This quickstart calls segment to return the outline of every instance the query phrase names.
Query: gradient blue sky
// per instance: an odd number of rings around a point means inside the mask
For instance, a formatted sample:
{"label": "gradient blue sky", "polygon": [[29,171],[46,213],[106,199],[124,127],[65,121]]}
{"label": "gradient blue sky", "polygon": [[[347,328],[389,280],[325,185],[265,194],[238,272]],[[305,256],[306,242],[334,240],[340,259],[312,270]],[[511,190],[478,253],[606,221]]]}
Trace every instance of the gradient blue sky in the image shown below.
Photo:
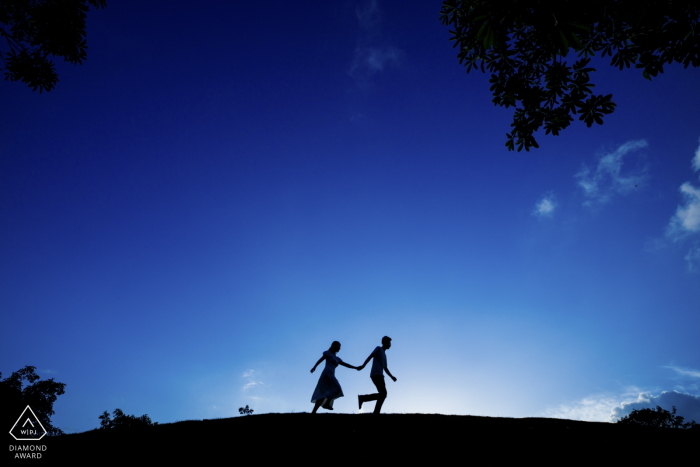
{"label": "gradient blue sky", "polygon": [[[676,404],[682,416],[700,419],[700,70],[673,65],[651,83],[633,69],[618,71],[599,59],[592,79],[599,93],[612,93],[618,109],[592,129],[578,121],[556,138],[538,133],[539,150],[509,153],[504,146],[513,111],[492,105],[487,74],[466,74],[439,18],[441,2],[360,1],[328,2],[213,2],[115,1],[88,16],[88,59],[81,67],[58,63],[59,83],[51,93],[38,94],[20,83],[0,82],[0,314],[0,369],[4,377],[28,364],[68,386],[55,404],[54,424],[69,433],[98,427],[100,413],[117,408],[161,422],[233,416],[247,403],[256,413],[306,411],[319,374],[308,371],[334,339],[342,342],[341,359],[358,366],[386,334],[394,338],[387,362],[398,382],[389,382],[385,412],[431,412],[514,417],[541,416],[610,421],[633,406]],[[356,395],[373,391],[369,373],[340,368],[336,372],[346,396],[335,403],[336,412],[357,413]]]}

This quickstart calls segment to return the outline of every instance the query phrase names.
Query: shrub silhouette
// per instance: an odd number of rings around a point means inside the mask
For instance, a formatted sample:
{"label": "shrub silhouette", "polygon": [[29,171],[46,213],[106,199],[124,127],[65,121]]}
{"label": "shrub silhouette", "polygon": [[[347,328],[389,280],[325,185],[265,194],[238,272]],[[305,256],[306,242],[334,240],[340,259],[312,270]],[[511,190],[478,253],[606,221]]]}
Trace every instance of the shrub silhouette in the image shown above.
{"label": "shrub silhouette", "polygon": [[[62,430],[52,425],[50,418],[54,414],[53,405],[59,395],[64,394],[65,383],[55,382],[53,378],[41,381],[39,376],[35,373],[36,367],[32,366],[27,366],[15,372],[9,377],[0,381],[0,421],[3,427],[11,428],[28,404],[36,415],[49,436],[64,434]],[[24,381],[28,383],[23,389]]]}
{"label": "shrub silhouette", "polygon": [[239,413],[242,415],[250,415],[253,413],[253,409],[250,409],[248,405],[246,405],[245,408],[239,408]]}
{"label": "shrub silhouette", "polygon": [[646,408],[639,410],[635,409],[628,415],[621,418],[617,423],[627,425],[631,425],[662,428],[691,429],[698,429],[700,426],[694,421],[683,423],[685,418],[676,415],[676,407],[673,405],[672,412],[662,409],[659,405],[656,409]]}
{"label": "shrub silhouette", "polygon": [[113,413],[114,418],[112,419],[106,410],[99,418],[101,420],[100,425],[100,429],[135,429],[148,427],[158,425],[158,422],[154,423],[146,413],[140,417],[137,417],[133,415],[125,415],[121,409],[117,408]]}

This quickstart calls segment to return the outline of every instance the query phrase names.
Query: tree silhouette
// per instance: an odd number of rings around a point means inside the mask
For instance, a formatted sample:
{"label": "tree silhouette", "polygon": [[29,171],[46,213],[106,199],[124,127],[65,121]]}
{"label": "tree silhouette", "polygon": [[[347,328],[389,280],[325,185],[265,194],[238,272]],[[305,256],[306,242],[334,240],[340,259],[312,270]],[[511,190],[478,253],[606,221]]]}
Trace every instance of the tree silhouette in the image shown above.
{"label": "tree silhouette", "polygon": [[44,90],[49,91],[54,88],[58,78],[55,67],[49,56],[60,57],[72,64],[81,63],[86,58],[85,21],[86,13],[91,5],[97,9],[106,7],[106,0],[3,0],[0,4],[0,36],[5,39],[0,45],[6,46],[6,51],[0,50],[0,59],[6,80],[14,81],[21,80],[34,90],[39,89],[40,93]]}
{"label": "tree silhouette", "polygon": [[[64,394],[66,384],[55,382],[53,378],[41,381],[39,376],[35,373],[36,367],[32,366],[25,366],[4,380],[0,380],[0,420],[3,426],[10,428],[25,409],[28,404],[50,436],[63,434],[62,430],[52,425],[50,418],[54,414],[53,405],[59,395]],[[30,384],[24,385],[25,381]]]}
{"label": "tree silhouette", "polygon": [[685,418],[676,415],[676,408],[674,405],[671,412],[663,409],[658,405],[655,410],[650,408],[644,408],[639,410],[635,409],[628,415],[621,418],[617,423],[625,425],[632,425],[649,427],[664,428],[688,429],[700,427],[695,421],[683,423]]}
{"label": "tree silhouette", "polygon": [[107,411],[104,411],[102,415],[98,417],[101,420],[100,425],[100,429],[108,430],[111,429],[126,429],[143,428],[158,425],[158,422],[153,423],[149,416],[145,414],[140,417],[137,417],[133,415],[125,415],[121,409],[117,408],[113,413],[114,418],[112,419]]}
{"label": "tree silhouette", "polygon": [[248,405],[246,405],[245,408],[239,408],[239,413],[242,415],[250,415],[253,413],[253,409],[250,409]]}
{"label": "tree silhouette", "polygon": [[[593,123],[602,124],[604,115],[612,113],[616,105],[611,99],[613,95],[594,95],[591,90],[594,85],[589,82],[589,74],[596,69],[589,67],[590,57],[599,52],[612,57],[611,65],[622,69],[634,64],[648,80],[663,72],[663,64],[675,62],[700,67],[700,3],[696,0],[621,0],[602,2],[566,0],[447,0],[443,2],[440,18],[443,24],[451,27],[452,40],[459,49],[458,58],[470,73],[471,69],[489,70],[494,105],[516,108],[511,131],[507,136],[506,145],[510,151],[540,147],[532,134],[544,125],[545,134],[557,135],[573,121],[572,115],[576,115],[590,127]],[[565,60],[571,50],[577,52],[578,60],[570,67]]]}

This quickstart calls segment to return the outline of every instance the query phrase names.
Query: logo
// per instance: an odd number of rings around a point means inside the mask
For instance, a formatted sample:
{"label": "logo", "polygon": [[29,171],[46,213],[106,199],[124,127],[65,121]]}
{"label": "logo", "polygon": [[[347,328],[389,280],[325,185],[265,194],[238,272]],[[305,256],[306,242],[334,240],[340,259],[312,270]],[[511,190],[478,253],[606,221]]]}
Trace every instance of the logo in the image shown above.
{"label": "logo", "polygon": [[42,439],[47,433],[43,426],[32,410],[28,404],[12,428],[9,433],[18,441],[37,441]]}

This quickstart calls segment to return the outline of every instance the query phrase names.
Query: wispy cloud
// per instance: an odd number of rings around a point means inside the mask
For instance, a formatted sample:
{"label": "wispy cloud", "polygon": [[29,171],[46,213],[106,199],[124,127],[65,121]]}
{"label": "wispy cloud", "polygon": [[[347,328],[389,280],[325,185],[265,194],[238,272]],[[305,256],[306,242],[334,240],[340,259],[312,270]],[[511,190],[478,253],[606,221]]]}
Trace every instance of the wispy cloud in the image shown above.
{"label": "wispy cloud", "polygon": [[376,0],[371,0],[363,5],[357,5],[355,11],[356,15],[358,19],[360,28],[365,29],[373,29],[378,27],[381,17],[381,13]]}
{"label": "wispy cloud", "polygon": [[403,51],[383,40],[380,33],[381,13],[377,0],[371,0],[355,8],[359,26],[358,38],[353,61],[350,68],[350,74],[361,80],[365,80],[370,76],[383,71],[386,67],[399,65],[403,56]]}
{"label": "wispy cloud", "polygon": [[689,376],[693,378],[700,378],[700,371],[691,369],[686,369],[675,366],[667,366],[664,368],[668,368],[671,369],[684,376]]}
{"label": "wispy cloud", "polygon": [[692,368],[685,368],[674,365],[670,365],[665,367],[674,371],[676,380],[675,389],[683,392],[687,392],[696,394],[700,394],[700,371]]}
{"label": "wispy cloud", "polygon": [[648,146],[646,140],[638,140],[625,142],[614,151],[601,156],[594,171],[585,165],[575,176],[587,199],[583,204],[590,207],[603,204],[609,202],[615,194],[627,194],[638,188],[645,183],[648,177],[644,170],[633,173],[622,174],[623,158],[629,153],[637,151]]}
{"label": "wispy cloud", "polygon": [[241,378],[245,378],[247,381],[242,388],[244,390],[252,388],[258,386],[264,386],[265,384],[259,379],[257,370],[247,369],[249,370],[244,371]]}
{"label": "wispy cloud", "polygon": [[699,272],[698,264],[700,266],[700,246],[693,246],[688,252],[684,258],[687,263],[689,273],[690,272]]}
{"label": "wispy cloud", "polygon": [[[691,244],[690,249],[685,257],[688,264],[689,271],[693,272],[697,271],[700,263],[700,187],[695,187],[691,182],[685,182],[679,188],[684,200],[684,204],[678,206],[666,229],[666,237],[675,242],[690,240]],[[699,146],[691,162],[694,171],[700,171],[700,146]]]}
{"label": "wispy cloud", "polygon": [[539,217],[550,217],[552,216],[557,205],[556,200],[552,192],[548,192],[536,205],[535,209],[532,214]]}
{"label": "wispy cloud", "polygon": [[359,48],[356,49],[354,62],[351,68],[351,74],[363,68],[368,74],[372,74],[383,71],[386,66],[391,65],[398,64],[401,56],[401,51],[395,47],[391,46],[369,46],[371,47]]}
{"label": "wispy cloud", "polygon": [[681,239],[690,234],[700,232],[700,188],[696,188],[689,182],[684,182],[679,189],[684,196],[685,204],[677,207],[676,214],[672,217],[667,230],[667,236],[676,241]]}
{"label": "wispy cloud", "polygon": [[58,372],[54,370],[48,369],[40,369],[39,371],[40,373],[53,374],[58,374]]}
{"label": "wispy cloud", "polygon": [[586,421],[602,421],[607,422],[611,421],[611,415],[613,410],[620,405],[620,398],[608,395],[592,395],[570,404],[563,404],[556,408],[549,409],[543,414],[547,417]]}

